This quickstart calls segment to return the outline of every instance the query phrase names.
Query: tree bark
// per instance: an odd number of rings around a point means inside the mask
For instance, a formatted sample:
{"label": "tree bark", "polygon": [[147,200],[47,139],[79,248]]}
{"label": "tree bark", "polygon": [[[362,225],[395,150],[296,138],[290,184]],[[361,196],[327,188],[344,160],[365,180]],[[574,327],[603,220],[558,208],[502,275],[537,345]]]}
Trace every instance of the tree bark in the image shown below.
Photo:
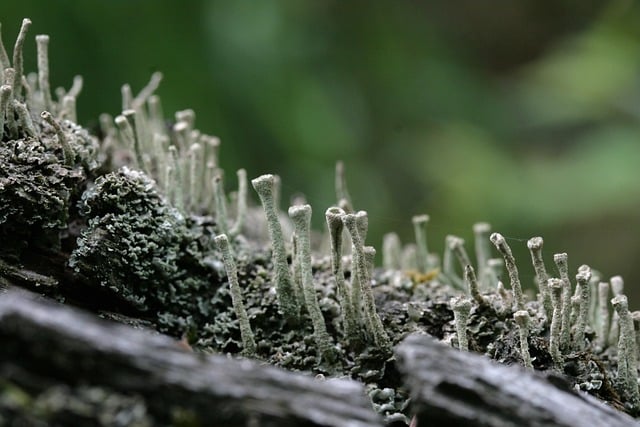
{"label": "tree bark", "polygon": [[584,393],[573,390],[563,378],[526,370],[519,366],[507,366],[498,364],[481,355],[460,351],[445,345],[426,335],[411,335],[395,349],[399,367],[405,376],[405,382],[411,393],[413,409],[420,425],[435,426],[440,425],[455,426],[518,427],[528,426],[533,427],[551,426],[562,427],[606,426],[615,427],[639,426],[633,418],[610,407]]}
{"label": "tree bark", "polygon": [[[381,421],[374,412],[361,384],[348,380],[317,380],[311,377],[260,364],[256,361],[231,359],[223,356],[207,356],[190,352],[174,340],[151,331],[144,331],[106,321],[72,308],[57,304],[25,292],[12,290],[0,295],[0,397],[2,397],[2,382],[18,386],[37,396],[56,386],[70,387],[97,386],[114,393],[141,398],[155,425],[173,424],[177,413],[188,413],[193,425],[222,426],[344,426],[360,427],[381,426]],[[66,419],[72,425],[86,425],[86,419]]]}

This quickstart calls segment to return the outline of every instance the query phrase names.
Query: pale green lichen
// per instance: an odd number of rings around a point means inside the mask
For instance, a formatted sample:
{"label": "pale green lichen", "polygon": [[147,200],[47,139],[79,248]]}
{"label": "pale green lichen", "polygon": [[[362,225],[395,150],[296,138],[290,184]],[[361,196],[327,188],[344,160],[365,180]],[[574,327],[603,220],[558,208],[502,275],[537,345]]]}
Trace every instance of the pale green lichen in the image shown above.
{"label": "pale green lichen", "polygon": [[[57,91],[58,101],[52,100],[49,87],[48,37],[38,36],[38,75],[23,79],[22,49],[28,24],[25,20],[14,51],[13,69],[2,46],[0,54],[1,159],[3,163],[0,217],[3,237],[20,228],[40,237],[43,230],[55,233],[69,226],[69,207],[79,196],[93,170],[104,160],[103,173],[81,198],[81,213],[86,224],[69,261],[91,293],[98,287],[144,315],[158,329],[178,337],[185,335],[197,350],[244,354],[291,369],[310,370],[329,375],[348,375],[367,383],[377,409],[391,420],[406,409],[407,398],[393,373],[392,346],[404,335],[415,330],[431,333],[463,350],[478,351],[502,361],[521,361],[529,368],[563,371],[579,389],[606,394],[610,384],[593,360],[598,360],[606,374],[618,367],[618,388],[632,412],[638,410],[636,328],[613,278],[615,321],[609,324],[608,283],[603,283],[596,299],[598,275],[585,266],[579,268],[574,297],[565,255],[555,256],[560,278],[549,278],[542,257],[542,238],[532,238],[528,243],[538,283],[538,296],[531,301],[522,291],[515,260],[504,237],[482,222],[474,226],[477,265],[473,267],[461,238],[447,237],[442,263],[427,249],[425,216],[415,217],[416,244],[401,245],[397,236],[384,240],[384,271],[374,269],[375,249],[366,243],[368,216],[364,211],[353,212],[342,163],[336,165],[337,208],[330,208],[326,214],[332,256],[312,249],[309,205],[290,208],[295,230],[293,248],[286,248],[284,229],[292,225],[279,217],[280,182],[276,175],[266,175],[251,181],[262,202],[263,211],[248,205],[246,171],[238,171],[238,190],[235,208],[227,202],[219,161],[219,140],[195,130],[195,112],[186,109],[175,114],[175,124],[166,126],[159,98],[154,93],[162,77],[158,72],[135,97],[129,85],[122,86],[123,112],[113,120],[107,115],[101,116],[102,150],[97,153],[95,140],[76,124],[75,100],[83,84],[77,77],[70,91]],[[344,225],[348,230],[352,253],[342,254]],[[504,265],[510,277],[510,292],[500,282]],[[453,256],[461,263],[465,282],[457,275]],[[492,258],[489,243],[493,242],[503,258]],[[256,237],[266,227],[271,245]],[[214,236],[228,231],[229,238],[217,237],[222,250],[216,250]]]}
{"label": "pale green lichen", "polygon": [[286,318],[293,322],[297,322],[299,317],[299,307],[286,257],[285,243],[281,225],[278,216],[275,202],[276,184],[274,175],[263,175],[252,180],[252,185],[258,194],[267,218],[267,225],[272,246],[272,252],[274,268],[274,281],[276,285],[278,300],[281,308]]}
{"label": "pale green lichen", "polygon": [[237,275],[237,268],[231,252],[228,239],[226,235],[222,234],[215,237],[215,242],[221,252],[231,291],[233,307],[240,324],[240,331],[243,344],[243,353],[251,357],[256,351],[256,345],[248,316],[243,301],[242,291],[240,287]]}

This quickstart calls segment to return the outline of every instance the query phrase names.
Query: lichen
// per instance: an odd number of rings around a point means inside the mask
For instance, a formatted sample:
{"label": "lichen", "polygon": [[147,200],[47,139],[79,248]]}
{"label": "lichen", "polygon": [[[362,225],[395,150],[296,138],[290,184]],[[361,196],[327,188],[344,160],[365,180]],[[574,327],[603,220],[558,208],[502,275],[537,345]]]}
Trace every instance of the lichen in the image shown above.
{"label": "lichen", "polygon": [[[123,113],[115,118],[101,116],[102,140],[98,151],[96,140],[75,123],[75,100],[81,83],[76,83],[61,102],[54,102],[48,93],[47,39],[39,38],[38,76],[24,80],[35,83],[23,94],[21,49],[29,23],[24,24],[16,43],[13,72],[0,53],[4,84],[1,91],[2,139],[0,143],[0,235],[12,243],[3,246],[2,259],[19,258],[24,248],[60,242],[60,230],[69,230],[75,220],[83,227],[67,261],[86,295],[100,290],[118,299],[121,311],[131,310],[159,331],[187,340],[195,351],[229,354],[256,358],[287,369],[305,371],[324,376],[347,376],[365,383],[375,409],[389,422],[409,424],[410,405],[392,356],[392,348],[410,332],[428,333],[459,349],[481,353],[502,363],[520,363],[536,370],[555,370],[565,375],[576,387],[609,402],[624,402],[623,410],[638,415],[637,353],[633,322],[620,286],[613,301],[619,315],[611,317],[608,282],[603,282],[586,266],[579,267],[575,295],[565,254],[555,254],[560,278],[550,277],[543,262],[541,237],[528,241],[536,274],[538,295],[529,297],[521,283],[516,261],[504,235],[492,232],[488,223],[475,224],[475,269],[460,237],[447,236],[441,263],[426,235],[427,215],[415,216],[416,242],[402,245],[396,235],[386,240],[382,270],[373,268],[374,247],[366,241],[368,215],[356,210],[346,187],[346,174],[341,162],[336,169],[336,204],[328,209],[349,232],[329,221],[331,254],[315,243],[309,227],[310,206],[290,207],[294,225],[279,208],[279,179],[271,174],[252,181],[265,210],[247,204],[246,174],[242,171],[235,207],[229,206],[218,158],[219,140],[194,129],[195,113],[189,109],[175,114],[176,122],[167,127],[156,94],[161,75],[155,73],[148,85],[135,97],[127,84],[123,88]],[[19,388],[4,387],[0,394],[0,409],[20,404],[35,408],[52,400],[21,393]],[[87,402],[85,396],[110,395],[109,391],[56,390],[62,410],[80,404],[100,405],[95,399]],[[225,258],[214,244],[215,235],[226,234]],[[503,259],[491,258],[489,241],[494,244]],[[118,400],[128,410],[138,405],[134,400]],[[503,285],[501,271],[504,264],[509,276],[508,286]],[[294,245],[288,245],[292,228]],[[178,411],[178,419],[189,419]]]}

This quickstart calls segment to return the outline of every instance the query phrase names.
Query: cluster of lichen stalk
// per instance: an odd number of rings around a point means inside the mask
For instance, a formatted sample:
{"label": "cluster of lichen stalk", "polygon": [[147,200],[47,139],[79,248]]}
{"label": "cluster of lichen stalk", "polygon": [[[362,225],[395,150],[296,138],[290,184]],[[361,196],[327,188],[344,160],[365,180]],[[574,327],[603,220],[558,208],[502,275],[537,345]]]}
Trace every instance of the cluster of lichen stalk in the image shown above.
{"label": "cluster of lichen stalk", "polygon": [[[383,353],[391,352],[391,342],[386,333],[376,309],[371,282],[375,249],[364,244],[369,221],[365,211],[354,212],[335,206],[328,209],[325,214],[331,246],[331,264],[339,301],[346,339],[353,348],[360,348],[364,344],[376,345]],[[277,181],[274,175],[263,175],[251,181],[258,194],[266,215],[268,228],[273,250],[274,279],[277,291],[279,305],[288,321],[294,324],[299,323],[302,308],[306,309],[312,321],[315,341],[321,358],[330,362],[335,360],[335,348],[327,331],[317,298],[312,271],[311,237],[311,206],[307,204],[290,206],[288,212],[294,226],[293,243],[293,258],[294,270],[300,273],[293,276],[287,261],[286,247],[274,197]],[[348,286],[345,280],[342,263],[343,241],[343,232],[346,227],[351,243],[351,259],[352,269],[351,282]],[[341,205],[349,210],[350,203],[347,199],[342,199]]]}
{"label": "cluster of lichen stalk", "polygon": [[[453,312],[458,345],[461,350],[468,351],[467,327],[473,308],[491,307],[502,317],[511,316],[518,328],[522,362],[527,368],[534,369],[528,342],[531,331],[542,332],[548,329],[548,346],[555,370],[563,372],[566,355],[588,349],[597,354],[616,349],[618,362],[617,379],[618,388],[633,410],[640,410],[640,396],[637,371],[640,339],[640,312],[630,313],[621,276],[614,276],[608,281],[602,281],[599,273],[584,264],[578,268],[574,286],[571,281],[567,253],[557,253],[552,257],[559,277],[551,277],[547,271],[542,256],[543,240],[540,236],[529,239],[527,245],[530,252],[538,288],[537,301],[527,302],[521,286],[518,269],[512,252],[504,237],[498,233],[490,233],[490,226],[484,222],[474,226],[478,264],[481,280],[477,279],[461,238],[453,236],[447,236],[441,279],[456,287],[464,284],[463,295],[451,299],[450,306]],[[418,241],[417,249],[418,259],[424,260],[423,269],[434,266],[427,263],[430,257],[426,251],[426,245]],[[419,239],[426,234],[425,228],[428,218],[421,216],[413,219]],[[464,280],[458,278],[451,260],[456,256],[464,273]],[[503,264],[508,272],[510,291],[499,279]],[[495,247],[503,259],[491,258],[488,244],[489,240]],[[593,343],[586,339],[586,332],[590,327],[597,337]],[[390,254],[384,257],[400,259],[398,255]],[[390,242],[396,239],[387,237]]]}
{"label": "cluster of lichen stalk", "polygon": [[[526,368],[534,368],[527,341],[531,331],[548,330],[548,347],[556,370],[562,370],[565,355],[584,350],[588,344],[594,352],[602,352],[616,345],[618,358],[618,381],[620,389],[634,408],[640,408],[640,395],[637,384],[638,346],[636,342],[640,313],[629,313],[621,278],[615,277],[606,283],[587,266],[581,266],[576,275],[576,286],[572,286],[566,253],[555,254],[553,258],[559,277],[549,277],[542,258],[543,238],[535,237],[528,241],[538,289],[538,300],[527,302],[520,281],[517,265],[510,248],[502,234],[492,233],[488,223],[478,223],[474,227],[477,274],[465,249],[463,238],[447,236],[442,260],[429,251],[427,240],[428,215],[413,217],[416,243],[403,246],[395,233],[386,234],[383,243],[383,262],[385,269],[399,271],[412,269],[424,274],[436,271],[436,279],[464,292],[450,301],[460,350],[468,350],[467,324],[474,308],[489,307],[504,317],[511,317],[519,330],[521,359]],[[107,115],[101,118],[107,146],[116,140],[129,146],[138,166],[156,179],[172,204],[186,212],[214,213],[219,233],[215,240],[222,254],[231,289],[234,310],[239,320],[244,354],[255,355],[256,344],[242,299],[232,247],[230,240],[242,232],[247,212],[247,179],[245,170],[239,170],[234,225],[230,223],[217,155],[219,140],[194,129],[195,114],[190,109],[178,113],[170,132],[165,127],[158,97],[153,95],[161,76],[155,73],[147,87],[135,98],[126,84],[123,88],[123,113],[115,119],[115,127]],[[365,243],[368,225],[367,212],[354,210],[345,184],[343,165],[339,162],[336,171],[337,205],[326,210],[325,214],[331,250],[331,265],[339,302],[344,335],[351,348],[356,351],[373,345],[385,353],[390,353],[392,345],[376,309],[372,287],[373,261],[376,251]],[[311,206],[304,204],[291,206],[288,211],[294,229],[291,243],[287,244],[280,217],[279,177],[273,175],[263,175],[250,181],[261,202],[271,243],[273,279],[280,310],[289,324],[295,326],[304,321],[303,312],[307,313],[313,326],[315,343],[321,360],[331,364],[337,358],[336,347],[328,333],[319,304],[312,270],[311,231]],[[597,340],[591,344],[584,336],[589,327],[595,329]],[[499,279],[505,267],[509,278],[509,288]],[[345,262],[350,262],[351,270],[350,281],[345,280]],[[491,257],[491,242],[503,258]],[[456,261],[461,266],[462,278],[457,272]],[[611,316],[608,302],[615,310]],[[345,240],[351,246],[344,251]],[[286,260],[291,253],[292,264]],[[345,260],[343,252],[351,254]],[[609,301],[610,291],[615,297]]]}
{"label": "cluster of lichen stalk", "polygon": [[[416,244],[402,247],[396,234],[386,234],[383,243],[383,262],[385,269],[397,271],[413,269],[430,278],[434,278],[462,291],[462,295],[451,299],[458,348],[468,350],[467,324],[474,309],[491,308],[504,317],[511,317],[518,328],[522,361],[527,368],[533,368],[528,342],[531,330],[548,330],[548,347],[555,369],[562,370],[566,355],[584,350],[589,346],[596,353],[617,349],[617,377],[620,390],[635,410],[640,409],[640,395],[637,379],[638,354],[640,341],[640,312],[630,313],[620,276],[602,282],[598,273],[585,265],[578,267],[574,287],[570,277],[567,254],[558,252],[553,258],[558,274],[550,278],[542,258],[543,239],[537,236],[528,241],[538,289],[537,301],[526,302],[515,260],[504,236],[491,232],[489,224],[479,223],[474,226],[477,275],[460,237],[447,236],[442,261],[427,248],[427,215],[413,217]],[[146,87],[135,97],[128,85],[122,86],[123,112],[114,120],[106,114],[100,118],[105,150],[115,150],[124,145],[130,149],[132,159],[114,159],[114,165],[133,163],[155,179],[171,204],[186,213],[214,213],[218,232],[215,242],[222,256],[230,287],[233,307],[239,321],[244,354],[251,356],[256,353],[256,344],[243,300],[231,239],[242,233],[247,213],[247,176],[243,169],[239,170],[234,222],[229,220],[221,170],[218,166],[219,139],[201,133],[194,128],[195,115],[191,109],[177,112],[174,125],[167,129],[158,96],[153,94],[162,77],[157,72]],[[346,341],[355,352],[370,345],[389,355],[393,347],[376,309],[372,286],[373,263],[376,250],[366,244],[368,221],[367,212],[354,210],[345,184],[343,167],[339,162],[336,173],[337,205],[327,209],[325,214],[331,251],[331,263]],[[321,360],[331,363],[336,361],[337,349],[328,333],[318,299],[312,269],[311,231],[311,206],[303,203],[287,209],[294,229],[292,243],[286,244],[279,213],[279,179],[273,175],[263,175],[251,181],[264,210],[272,252],[273,280],[281,313],[293,327],[303,322],[305,311],[312,322],[316,347]],[[11,63],[0,39],[0,138],[37,137],[43,127],[34,125],[34,117],[47,124],[57,137],[65,165],[71,162],[74,155],[59,122],[64,119],[76,122],[76,100],[83,82],[78,76],[69,91],[56,89],[57,102],[52,99],[49,86],[48,36],[37,35],[38,73],[24,77],[22,51],[30,20],[24,19],[16,42]],[[509,290],[500,279],[503,266],[508,271]],[[503,258],[492,258],[489,243],[493,244]],[[586,338],[588,328],[595,330],[596,341],[592,342]],[[350,263],[351,273],[349,282],[345,277],[345,262]],[[455,259],[461,265],[462,277],[457,274]],[[293,260],[291,267],[287,259],[290,252]]]}
{"label": "cluster of lichen stalk", "polygon": [[[123,113],[114,119],[105,114],[101,118],[102,131],[105,135],[105,147],[115,149],[126,147],[132,155],[130,159],[125,159],[155,178],[170,202],[185,213],[205,213],[214,215],[219,235],[214,239],[223,256],[224,266],[229,279],[234,310],[239,320],[244,355],[255,355],[256,344],[242,299],[231,240],[242,232],[247,214],[247,178],[244,169],[238,171],[238,190],[236,195],[235,220],[231,226],[222,180],[223,172],[218,166],[219,139],[201,133],[194,129],[195,115],[191,109],[176,113],[175,122],[168,131],[164,123],[159,98],[153,94],[162,76],[156,73],[139,95],[133,96],[128,85],[123,86]],[[313,326],[315,343],[321,360],[332,363],[337,359],[336,346],[327,330],[318,299],[312,271],[311,226],[311,205],[292,205],[287,212],[294,228],[291,245],[287,245],[280,218],[279,199],[279,178],[274,175],[263,175],[251,181],[263,207],[272,251],[273,278],[279,307],[285,319],[292,326],[300,325],[306,311]],[[325,213],[331,244],[331,258],[346,339],[354,350],[361,350],[367,345],[374,345],[384,354],[391,354],[391,342],[377,313],[371,284],[375,249],[365,244],[368,222],[366,211],[352,211],[341,164],[337,167],[339,206],[331,207]],[[350,283],[345,280],[342,252],[344,240],[350,241],[352,273]],[[287,260],[291,250],[293,261],[291,267]]]}
{"label": "cluster of lichen stalk", "polygon": [[13,57],[10,61],[0,35],[0,104],[0,140],[6,137],[10,139],[17,139],[21,137],[34,138],[39,138],[43,127],[34,123],[34,115],[52,128],[56,134],[62,153],[64,165],[73,165],[74,153],[62,128],[59,121],[66,120],[76,123],[76,99],[82,88],[82,77],[76,76],[69,92],[60,87],[55,90],[58,99],[57,102],[52,99],[49,80],[48,46],[49,35],[36,35],[38,72],[24,75],[24,69],[23,48],[31,21],[25,18],[22,23],[13,51]]}

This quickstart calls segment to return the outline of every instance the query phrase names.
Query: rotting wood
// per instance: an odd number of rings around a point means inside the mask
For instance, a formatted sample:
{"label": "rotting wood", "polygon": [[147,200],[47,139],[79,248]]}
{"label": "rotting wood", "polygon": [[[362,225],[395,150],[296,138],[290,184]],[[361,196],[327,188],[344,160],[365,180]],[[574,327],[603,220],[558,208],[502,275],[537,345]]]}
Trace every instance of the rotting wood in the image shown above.
{"label": "rotting wood", "polygon": [[96,387],[126,396],[132,396],[142,401],[155,426],[175,423],[176,414],[187,414],[192,425],[223,426],[338,426],[360,427],[381,426],[381,421],[373,411],[361,385],[352,381],[339,379],[323,381],[251,361],[187,352],[174,340],[162,335],[109,322],[72,308],[54,303],[25,292],[10,290],[0,296],[0,380],[21,387],[34,396],[60,385],[71,388]]}
{"label": "rotting wood", "polygon": [[595,426],[622,427],[639,426],[633,418],[606,405],[585,393],[575,391],[559,376],[528,371],[520,366],[504,366],[480,355],[456,350],[426,335],[411,335],[396,347],[396,357],[412,397],[412,406],[420,425],[435,426],[439,425],[456,426],[511,427],[574,427]]}

